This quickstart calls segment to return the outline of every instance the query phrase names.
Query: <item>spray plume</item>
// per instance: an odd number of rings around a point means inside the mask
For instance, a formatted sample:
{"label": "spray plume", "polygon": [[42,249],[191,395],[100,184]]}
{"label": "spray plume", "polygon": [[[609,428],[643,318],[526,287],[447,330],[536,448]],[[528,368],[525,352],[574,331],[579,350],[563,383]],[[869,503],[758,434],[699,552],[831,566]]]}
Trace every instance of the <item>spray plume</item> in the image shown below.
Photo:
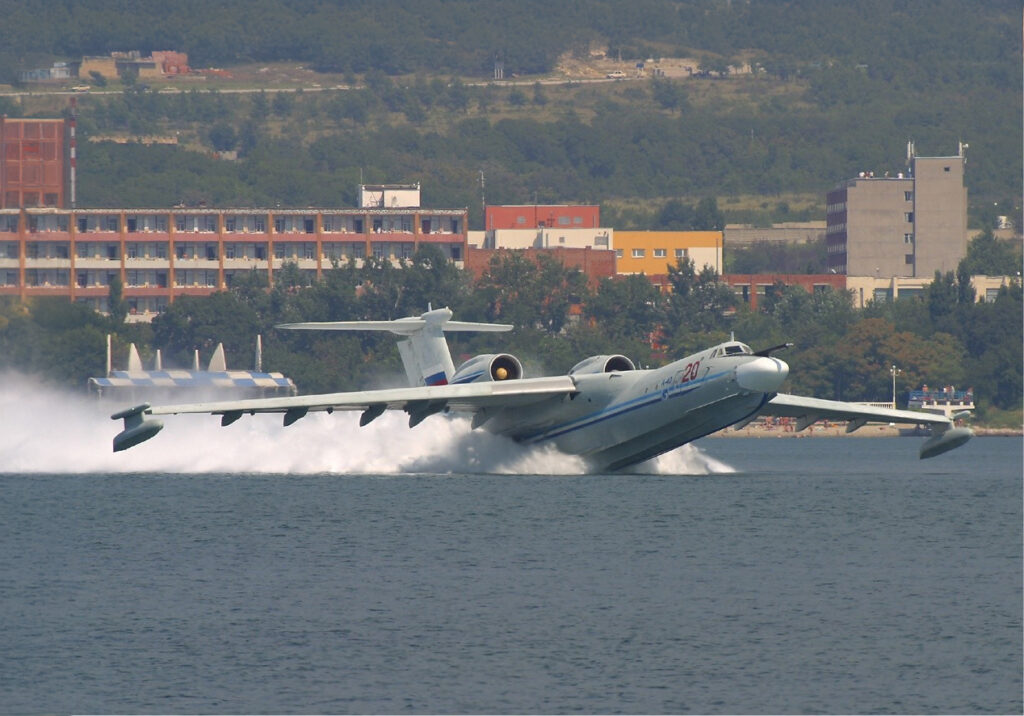
{"label": "spray plume", "polygon": [[[122,453],[112,453],[111,439],[121,427],[108,416],[126,406],[56,389],[15,373],[0,374],[0,471],[10,473],[140,473],[397,474],[532,474],[577,475],[587,473],[583,460],[548,448],[531,448],[482,431],[471,431],[468,419],[433,417],[410,431],[404,413],[391,411],[364,428],[358,427],[358,413],[313,413],[288,428],[282,428],[280,415],[247,416],[227,428],[220,428],[218,417],[206,415],[166,416],[165,429],[158,437]],[[703,474],[733,471],[689,444],[630,471],[652,474]]]}

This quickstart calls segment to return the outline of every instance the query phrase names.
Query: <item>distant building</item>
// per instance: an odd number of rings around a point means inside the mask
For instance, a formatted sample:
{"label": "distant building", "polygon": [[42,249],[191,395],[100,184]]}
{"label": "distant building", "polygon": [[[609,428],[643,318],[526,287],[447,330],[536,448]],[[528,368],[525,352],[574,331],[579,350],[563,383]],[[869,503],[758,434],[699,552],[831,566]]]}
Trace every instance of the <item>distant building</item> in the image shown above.
{"label": "distant building", "polygon": [[19,70],[17,73],[17,80],[22,83],[37,83],[60,82],[70,79],[73,75],[72,67],[67,62],[55,62],[51,67],[45,68],[26,70]]}
{"label": "distant building", "polygon": [[961,145],[957,155],[948,157],[918,157],[911,142],[908,146],[908,173],[878,177],[868,171],[842,184],[827,194],[827,227],[828,265],[831,270],[852,276],[893,277],[932,277],[936,271],[953,271],[967,252],[967,191],[964,185],[965,145]]}
{"label": "distant building", "polygon": [[573,229],[591,229],[600,227],[600,207],[595,205],[496,205],[485,207],[485,230],[512,229],[535,229],[539,227]]}
{"label": "distant building", "polygon": [[260,273],[272,286],[276,272],[292,261],[308,280],[319,278],[336,263],[354,260],[359,266],[369,255],[398,264],[411,258],[420,245],[435,245],[445,257],[462,267],[466,254],[467,209],[92,209],[0,208],[0,296],[62,296],[108,313],[110,281],[120,277],[131,320],[148,321],[180,295],[205,295],[228,288],[237,277]]}
{"label": "distant building", "polygon": [[728,274],[721,276],[720,281],[728,285],[733,291],[740,303],[747,305],[750,309],[757,309],[763,301],[773,296],[778,286],[799,286],[810,292],[830,290],[841,291],[846,290],[846,277],[838,274],[783,274],[769,273],[767,274]]}
{"label": "distant building", "polygon": [[724,231],[724,245],[730,250],[739,247],[745,247],[762,242],[776,244],[801,244],[823,240],[826,234],[826,224],[823,220],[809,222],[786,222],[774,224],[768,227],[759,227],[749,224],[726,224]]}
{"label": "distant building", "polygon": [[721,272],[723,265],[723,233],[719,231],[618,231],[615,236],[616,268],[619,275],[644,273],[656,286],[667,288],[668,267],[676,265],[679,260],[692,260],[698,272],[709,266],[717,273]]}
{"label": "distant building", "polygon": [[[846,287],[852,291],[854,296],[854,307],[863,308],[871,301],[892,301],[909,298],[924,298],[926,288],[934,279],[934,275],[927,277],[902,277],[876,278],[872,276],[846,276]],[[975,302],[994,302],[1001,288],[1009,285],[1017,277],[1001,276],[987,276],[977,275],[971,277],[971,284],[975,291]]]}
{"label": "distant building", "polygon": [[[593,249],[589,247],[578,248],[570,247],[555,247],[550,249],[527,248],[518,250],[531,261],[538,262],[540,255],[547,255],[570,269],[577,269],[586,275],[591,286],[595,289],[600,279],[614,277],[616,263],[614,253],[609,250]],[[486,273],[493,257],[501,255],[515,249],[491,249],[469,247],[464,267],[477,279]]]}
{"label": "distant building", "polygon": [[420,183],[414,184],[381,184],[375,185],[363,184],[359,185],[359,208],[418,208],[420,204]]}
{"label": "distant building", "polygon": [[0,116],[0,209],[18,209],[24,207],[63,207],[65,203],[65,165],[66,123],[64,119],[16,119]]}
{"label": "distant building", "polygon": [[483,232],[471,232],[470,243],[482,249],[542,249],[565,248],[592,248],[602,250],[611,250],[614,246],[614,230],[606,227],[584,228],[558,228],[538,227],[530,229],[496,229]]}
{"label": "distant building", "polygon": [[168,50],[152,52],[151,56],[145,57],[137,50],[122,52],[113,52],[106,56],[86,56],[81,59],[77,73],[80,78],[87,79],[94,73],[107,79],[114,79],[130,74],[143,79],[157,79],[187,74],[191,72],[186,53]]}

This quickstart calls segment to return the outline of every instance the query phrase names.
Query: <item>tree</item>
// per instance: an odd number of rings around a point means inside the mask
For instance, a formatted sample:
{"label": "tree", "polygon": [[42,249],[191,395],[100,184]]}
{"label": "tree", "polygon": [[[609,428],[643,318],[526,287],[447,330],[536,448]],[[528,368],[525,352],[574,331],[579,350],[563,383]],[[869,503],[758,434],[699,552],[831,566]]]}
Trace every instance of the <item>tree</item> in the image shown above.
{"label": "tree", "polygon": [[720,231],[724,229],[725,221],[724,215],[718,208],[716,199],[712,197],[707,197],[700,200],[697,205],[694,214],[692,225],[695,230],[706,230],[704,231],[716,230]]}
{"label": "tree", "polygon": [[645,276],[638,274],[601,279],[596,293],[584,307],[583,318],[599,327],[607,337],[613,341],[639,343],[650,345],[653,335],[664,321],[661,306],[661,294]]}
{"label": "tree", "polygon": [[119,326],[124,323],[126,317],[128,312],[128,305],[123,296],[123,283],[119,275],[114,274],[110,279],[109,284],[108,304],[110,321],[113,326]]}
{"label": "tree", "polygon": [[233,150],[238,145],[238,136],[233,126],[225,122],[218,122],[210,128],[208,136],[215,150],[224,152]]}
{"label": "tree", "polygon": [[991,228],[987,226],[983,232],[972,239],[968,245],[967,254],[958,267],[958,272],[961,268],[968,275],[989,275],[993,276],[1008,275],[1015,275],[1020,271],[1021,259],[1019,252],[1015,252],[1011,243],[996,239]]}

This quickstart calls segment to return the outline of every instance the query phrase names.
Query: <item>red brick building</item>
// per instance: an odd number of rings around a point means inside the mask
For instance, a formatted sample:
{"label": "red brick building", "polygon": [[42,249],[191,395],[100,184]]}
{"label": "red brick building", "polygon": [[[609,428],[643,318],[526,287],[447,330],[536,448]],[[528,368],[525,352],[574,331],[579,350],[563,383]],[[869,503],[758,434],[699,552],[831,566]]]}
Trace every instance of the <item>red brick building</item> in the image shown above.
{"label": "red brick building", "polygon": [[596,228],[600,226],[600,207],[595,205],[511,205],[507,206],[486,206],[485,211],[485,230],[508,229],[532,229],[540,227],[557,228]]}
{"label": "red brick building", "polygon": [[66,124],[64,119],[15,119],[0,115],[0,208],[45,207],[65,207],[65,138]]}
{"label": "red brick building", "polygon": [[[547,254],[568,268],[576,268],[586,275],[591,286],[595,287],[601,278],[615,276],[615,252],[608,250],[596,250],[588,247],[583,248],[519,249],[513,250],[522,253],[531,260],[536,262],[541,254]],[[471,247],[467,249],[464,268],[472,273],[474,279],[479,279],[487,270],[492,257],[498,254],[514,251],[509,249],[480,249]]]}
{"label": "red brick building", "polygon": [[760,301],[773,292],[776,284],[780,283],[789,286],[803,286],[809,293],[829,287],[837,291],[846,290],[846,276],[838,274],[723,274],[719,280],[729,285],[740,300],[752,309],[756,309]]}

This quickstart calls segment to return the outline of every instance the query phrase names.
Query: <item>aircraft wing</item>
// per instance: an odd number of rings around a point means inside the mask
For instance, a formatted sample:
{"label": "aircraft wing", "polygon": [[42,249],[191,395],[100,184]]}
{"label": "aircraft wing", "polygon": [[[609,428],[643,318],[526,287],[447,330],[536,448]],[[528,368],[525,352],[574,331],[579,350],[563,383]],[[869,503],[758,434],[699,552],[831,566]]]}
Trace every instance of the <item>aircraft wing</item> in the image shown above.
{"label": "aircraft wing", "polygon": [[932,436],[921,447],[920,454],[922,458],[932,457],[964,444],[973,436],[972,430],[964,427],[956,428],[951,420],[942,415],[923,412],[875,407],[841,401],[827,400],[780,393],[767,402],[758,414],[797,418],[797,431],[802,430],[821,419],[848,421],[847,432],[852,432],[870,422],[894,423],[916,425],[928,425],[932,430]]}
{"label": "aircraft wing", "polygon": [[[922,412],[875,407],[849,402],[820,399],[780,393],[775,395],[759,412],[759,414],[798,419],[798,429],[802,429],[821,419],[849,421],[859,427],[868,422],[875,422],[928,425],[933,426],[951,426],[951,421],[943,415]],[[801,424],[807,420],[806,426]]]}
{"label": "aircraft wing", "polygon": [[284,413],[284,425],[289,425],[312,411],[363,411],[361,425],[367,424],[388,409],[404,410],[410,415],[410,427],[432,414],[448,409],[460,412],[473,412],[490,407],[515,407],[575,393],[577,388],[569,375],[505,381],[492,381],[452,385],[424,386],[286,397],[254,399],[157,406],[141,405],[116,413],[111,419],[124,419],[125,429],[114,438],[114,451],[124,450],[152,437],[163,427],[159,421],[146,420],[146,416],[192,413],[207,413],[222,416],[221,425],[228,425],[248,413]]}

